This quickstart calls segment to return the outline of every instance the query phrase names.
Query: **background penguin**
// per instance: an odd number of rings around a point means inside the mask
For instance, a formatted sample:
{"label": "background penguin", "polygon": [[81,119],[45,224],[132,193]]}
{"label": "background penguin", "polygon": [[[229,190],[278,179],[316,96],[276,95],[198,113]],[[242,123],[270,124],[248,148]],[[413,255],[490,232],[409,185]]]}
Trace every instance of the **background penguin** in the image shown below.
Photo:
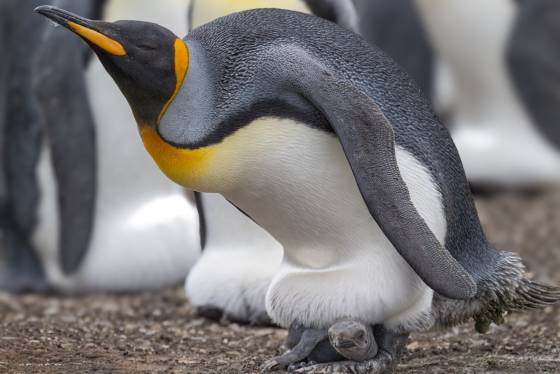
{"label": "background penguin", "polygon": [[0,33],[1,43],[0,66],[0,78],[2,82],[0,86],[0,201],[0,289],[12,291],[44,290],[47,286],[43,269],[29,239],[35,224],[34,209],[38,199],[38,191],[34,175],[36,162],[39,156],[39,146],[41,139],[40,121],[36,102],[33,97],[31,79],[34,59],[30,58],[40,46],[42,36],[46,29],[46,23],[36,19],[31,12],[34,7],[43,3],[36,1],[25,2],[14,0],[7,0],[0,3]]}
{"label": "background penguin", "polygon": [[383,50],[404,68],[420,87],[427,96],[431,97],[433,89],[435,72],[433,52],[413,1],[409,0],[351,0],[347,1],[327,0],[307,0],[306,2],[315,14],[338,24],[361,35],[370,42]]}
{"label": "background penguin", "polygon": [[[550,131],[540,132],[530,114],[536,119],[536,123],[553,121],[557,106],[551,104],[552,99],[541,99],[556,96],[539,93],[553,89],[554,79],[549,79],[550,71],[541,69],[541,74],[546,74],[546,82],[528,77],[529,71],[535,71],[536,66],[542,64],[543,57],[551,58],[551,50],[533,42],[536,36],[530,34],[532,29],[548,27],[540,19],[528,26],[529,19],[535,19],[531,12],[532,7],[539,8],[538,4],[516,7],[515,1],[507,0],[486,1],[482,0],[468,1],[455,0],[447,1],[416,0],[425,27],[438,56],[446,63],[451,73],[455,92],[454,109],[447,121],[464,164],[468,179],[478,186],[515,187],[531,187],[560,183],[560,152],[546,136]],[[552,128],[557,124],[543,125]],[[516,17],[521,24],[516,26]]]}
{"label": "background penguin", "polygon": [[539,127],[548,140],[560,149],[560,97],[558,93],[560,89],[560,78],[558,74],[558,61],[560,61],[560,46],[558,42],[560,35],[560,3],[552,0],[518,0],[519,8],[513,29],[509,39],[507,57],[508,67],[515,85],[521,98],[533,120]]}
{"label": "background penguin", "polygon": [[[282,247],[272,236],[218,194],[204,194],[199,195],[200,200],[199,211],[204,213],[205,233],[205,242],[202,255],[190,271],[186,281],[185,287],[190,303],[197,308],[199,315],[218,320],[224,315],[230,320],[246,323],[261,324],[270,322],[265,309],[265,295],[272,278],[279,268],[282,256]],[[309,9],[303,1],[296,0],[262,1],[248,0],[238,1],[224,0],[192,0],[189,12],[189,28],[194,28],[220,17],[236,12],[249,9],[274,7],[294,10],[308,13]]]}
{"label": "background penguin", "polygon": [[267,293],[267,309],[274,321],[285,327],[296,321],[308,328],[326,328],[344,316],[380,326],[373,331],[381,353],[369,362],[329,364],[329,368],[382,372],[391,369],[405,344],[409,332],[436,324],[449,325],[475,318],[481,329],[487,322],[500,320],[505,312],[552,303],[560,299],[560,290],[531,282],[525,277],[522,263],[516,255],[495,250],[484,236],[458,155],[449,136],[415,86],[390,58],[352,33],[317,17],[277,9],[248,11],[224,17],[191,31],[183,41],[161,26],[148,23],[123,21],[117,24],[91,21],[52,7],[40,7],[38,12],[74,31],[88,41],[129,102],[135,114],[144,145],[166,176],[188,188],[220,193],[269,231],[284,246],[284,260]]}
{"label": "background penguin", "polygon": [[[136,130],[126,101],[114,89],[114,85],[86,45],[61,30],[55,30],[32,13],[33,7],[46,3],[13,1],[1,2],[2,59],[7,59],[0,69],[8,70],[9,85],[0,85],[0,93],[7,90],[6,111],[1,111],[1,172],[6,175],[0,181],[0,288],[9,291],[39,290],[86,291],[100,290],[121,291],[153,288],[179,283],[200,253],[199,223],[193,196],[164,179],[137,142],[122,140],[132,137]],[[138,17],[164,23],[181,33],[185,32],[188,1],[140,2],[115,1],[107,1],[107,17]],[[104,2],[95,0],[81,1],[60,0],[51,2],[100,19]]]}
{"label": "background penguin", "polygon": [[[57,113],[57,96],[52,93],[68,92],[68,82],[82,81],[79,104],[91,108],[91,127],[95,129],[95,148],[92,154],[97,188],[91,224],[91,237],[86,243],[83,260],[70,274],[58,265],[58,255],[61,242],[54,233],[64,229],[68,223],[57,208],[57,194],[69,195],[67,190],[57,191],[53,176],[59,173],[48,160],[54,156],[53,138],[44,146],[38,169],[38,177],[43,191],[38,211],[38,225],[33,237],[35,246],[41,255],[49,280],[57,289],[86,291],[91,290],[108,290],[117,291],[150,289],[174,284],[182,280],[200,253],[198,218],[192,194],[170,183],[153,167],[139,143],[127,141],[136,131],[127,103],[114,89],[114,83],[106,76],[97,58],[86,69],[70,67],[69,56],[73,56],[77,65],[80,61],[80,57],[88,48],[82,43],[77,46],[67,33],[58,29],[52,31],[42,45],[36,91],[43,104],[48,129],[58,126],[62,137],[54,140],[64,142],[69,133],[69,123],[61,123]],[[131,2],[108,1],[105,6],[105,19],[136,17],[163,23],[180,33],[186,32],[186,18],[188,3],[183,0],[170,0],[155,2],[147,0]],[[82,150],[77,150],[76,167],[86,164]],[[79,3],[66,0],[69,8],[84,6]],[[76,177],[77,169],[67,165],[69,175]],[[55,61],[59,66],[50,67],[48,61]],[[76,219],[80,214],[76,212],[70,219]],[[53,70],[61,75],[53,77]],[[71,161],[66,154],[63,160]],[[88,111],[79,111],[85,115]],[[69,72],[74,72],[70,79]]]}

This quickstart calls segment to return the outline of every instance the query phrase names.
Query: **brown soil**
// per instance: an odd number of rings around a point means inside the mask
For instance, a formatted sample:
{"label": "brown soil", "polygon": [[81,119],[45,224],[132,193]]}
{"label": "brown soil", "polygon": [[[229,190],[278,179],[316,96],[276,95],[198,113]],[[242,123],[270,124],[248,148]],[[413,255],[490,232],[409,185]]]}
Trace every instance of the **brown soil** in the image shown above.
{"label": "brown soil", "polygon": [[[272,328],[253,328],[230,324],[213,323],[195,317],[180,288],[138,295],[65,297],[28,295],[16,297],[0,293],[0,373],[122,373],[137,372],[160,373],[256,373],[262,361],[280,352],[285,331]],[[560,307],[518,315],[508,316],[506,324],[492,328],[487,335],[476,334],[470,325],[445,331],[414,335],[397,372],[407,373],[560,373]],[[536,278],[542,281],[560,283],[560,191],[536,195],[502,195],[490,197],[479,197],[477,202],[481,218],[491,240],[500,248],[520,252]]]}

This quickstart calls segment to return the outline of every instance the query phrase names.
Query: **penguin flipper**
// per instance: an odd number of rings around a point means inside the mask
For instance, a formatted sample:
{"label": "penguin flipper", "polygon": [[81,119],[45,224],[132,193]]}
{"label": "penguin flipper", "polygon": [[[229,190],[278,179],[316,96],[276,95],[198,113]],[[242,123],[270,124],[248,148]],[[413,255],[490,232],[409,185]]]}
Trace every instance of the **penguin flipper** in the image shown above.
{"label": "penguin flipper", "polygon": [[[34,85],[34,90],[45,125],[45,131],[51,151],[51,156],[57,181],[60,228],[59,239],[60,261],[63,272],[69,274],[75,272],[79,267],[86,254],[92,232],[96,190],[96,165],[94,119],[89,104],[85,76],[85,45],[70,34],[57,30],[51,30],[44,40],[38,55]],[[72,2],[84,6],[88,7],[85,2]]]}
{"label": "penguin flipper", "polygon": [[470,299],[476,294],[477,287],[472,277],[439,242],[413,204],[407,187],[400,174],[396,158],[393,128],[377,104],[368,96],[352,83],[338,78],[308,55],[299,51],[292,51],[291,56],[300,56],[284,72],[290,76],[289,80],[295,89],[321,111],[338,137],[348,160],[363,198],[372,216],[386,236],[401,255],[429,287],[445,297],[456,299]]}

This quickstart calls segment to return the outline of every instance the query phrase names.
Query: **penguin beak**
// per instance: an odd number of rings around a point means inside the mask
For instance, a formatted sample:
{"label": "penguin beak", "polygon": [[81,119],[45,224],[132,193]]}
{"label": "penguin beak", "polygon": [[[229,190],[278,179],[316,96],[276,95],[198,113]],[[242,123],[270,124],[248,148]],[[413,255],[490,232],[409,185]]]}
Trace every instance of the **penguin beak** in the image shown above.
{"label": "penguin beak", "polygon": [[53,6],[38,6],[34,11],[48,18],[52,21],[70,30],[78,35],[87,42],[114,56],[123,56],[127,54],[121,43],[106,35],[107,31],[105,25],[109,25],[106,22],[94,21],[84,18],[69,12]]}
{"label": "penguin beak", "polygon": [[351,348],[356,345],[355,344],[352,340],[339,339],[334,344],[336,348]]}

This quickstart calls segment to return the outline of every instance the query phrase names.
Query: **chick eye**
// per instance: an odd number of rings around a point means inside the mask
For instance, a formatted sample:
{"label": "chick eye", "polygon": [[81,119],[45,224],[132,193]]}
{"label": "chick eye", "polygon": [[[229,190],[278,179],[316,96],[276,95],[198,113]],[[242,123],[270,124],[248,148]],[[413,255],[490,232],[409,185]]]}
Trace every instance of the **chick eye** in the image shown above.
{"label": "chick eye", "polygon": [[356,337],[357,339],[361,340],[365,338],[365,336],[364,332],[359,332]]}

